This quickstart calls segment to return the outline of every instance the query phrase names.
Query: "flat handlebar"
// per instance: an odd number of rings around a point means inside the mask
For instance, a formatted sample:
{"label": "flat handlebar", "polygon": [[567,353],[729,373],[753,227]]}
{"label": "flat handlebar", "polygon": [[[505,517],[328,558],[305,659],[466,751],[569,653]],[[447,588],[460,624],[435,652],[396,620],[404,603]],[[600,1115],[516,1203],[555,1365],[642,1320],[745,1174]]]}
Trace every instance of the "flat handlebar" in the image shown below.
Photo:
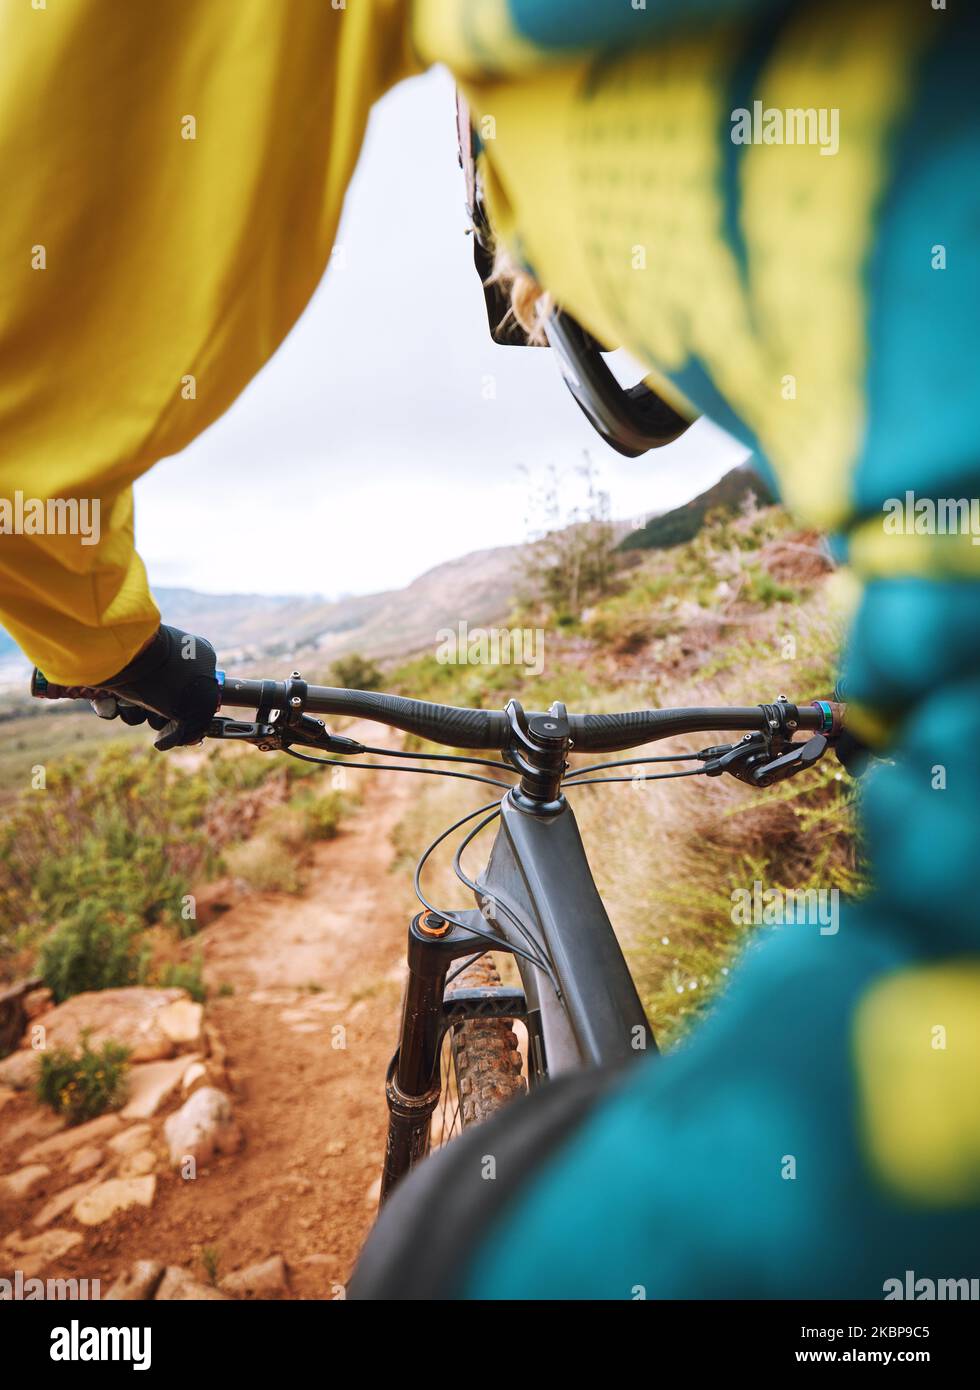
{"label": "flat handlebar", "polygon": [[[304,706],[308,713],[343,715],[370,719],[451,747],[478,749],[505,749],[513,739],[509,717],[502,711],[488,711],[425,702],[395,695],[308,685]],[[575,751],[613,752],[634,748],[650,742],[686,733],[763,730],[768,726],[764,706],[644,710],[617,714],[571,714],[567,717]],[[228,678],[223,683],[222,706],[254,709],[279,707],[277,701],[285,698],[285,683]],[[805,705],[796,710],[800,730],[830,729],[824,707]]]}
{"label": "flat handlebar", "polygon": [[[386,693],[307,685],[302,706],[307,713],[363,718],[451,747],[500,751],[510,746],[514,735],[507,712],[435,704]],[[771,716],[769,705],[740,707],[661,709],[605,714],[568,714],[569,727],[575,751],[606,752],[623,751],[674,736],[693,733],[767,730]],[[281,708],[286,700],[287,682],[229,677],[219,671],[222,707],[269,711]],[[822,701],[793,708],[799,730],[839,733],[843,706]],[[65,687],[49,684],[40,672],[33,673],[31,693],[40,698],[94,698],[112,693],[92,687]]]}

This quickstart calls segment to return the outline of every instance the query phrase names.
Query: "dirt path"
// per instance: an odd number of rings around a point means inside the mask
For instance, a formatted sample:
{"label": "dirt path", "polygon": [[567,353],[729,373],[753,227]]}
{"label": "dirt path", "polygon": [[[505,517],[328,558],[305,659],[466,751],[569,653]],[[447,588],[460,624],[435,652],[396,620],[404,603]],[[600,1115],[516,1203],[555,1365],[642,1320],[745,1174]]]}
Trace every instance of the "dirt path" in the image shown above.
{"label": "dirt path", "polygon": [[[394,853],[390,834],[414,793],[414,778],[366,774],[362,800],[333,840],[316,845],[303,895],[257,894],[248,898],[194,937],[194,950],[203,949],[209,1016],[225,1045],[236,1116],[246,1137],[240,1153],[217,1159],[192,1182],[163,1172],[150,1210],[133,1209],[84,1234],[84,1243],[59,1262],[58,1274],[101,1279],[103,1291],[133,1260],[150,1258],[189,1269],[197,1279],[204,1279],[203,1251],[215,1252],[219,1276],[279,1253],[289,1266],[292,1297],[339,1298],[374,1216],[385,1129],[384,1075],[396,1042],[407,923],[405,885],[390,870]],[[24,1095],[8,1108],[4,1121],[16,1119],[30,1099]]]}
{"label": "dirt path", "polygon": [[319,846],[303,898],[266,895],[251,898],[201,934],[208,984],[232,983],[235,995],[214,1000],[210,1010],[225,1043],[238,1094],[237,1110],[247,1134],[247,1146],[208,1192],[207,1213],[221,1236],[216,1238],[223,1264],[239,1266],[272,1251],[281,1252],[294,1272],[293,1292],[308,1297],[333,1297],[346,1279],[373,1218],[385,1129],[384,1074],[395,1045],[404,968],[405,896],[389,871],[393,854],[390,835],[412,792],[409,778],[372,776],[361,806],[336,839]]}

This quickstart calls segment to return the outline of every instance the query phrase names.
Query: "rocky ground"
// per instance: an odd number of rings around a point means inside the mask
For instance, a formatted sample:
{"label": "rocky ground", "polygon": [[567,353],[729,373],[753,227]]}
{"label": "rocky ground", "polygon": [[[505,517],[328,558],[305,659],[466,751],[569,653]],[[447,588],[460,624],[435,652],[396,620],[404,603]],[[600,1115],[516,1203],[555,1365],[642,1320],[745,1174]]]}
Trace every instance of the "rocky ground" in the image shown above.
{"label": "rocky ground", "polygon": [[[103,1298],[339,1298],[375,1212],[385,1124],[384,1073],[396,1040],[407,918],[404,885],[390,875],[390,832],[405,807],[407,779],[369,775],[364,802],[336,839],[319,845],[304,895],[256,894],[222,915],[193,939],[203,952],[210,999],[204,1008],[178,990],[135,988],[77,996],[53,1010],[43,991],[28,997],[30,1020],[20,1048],[0,1063],[0,1277],[99,1279]],[[92,1046],[111,1036],[131,1047],[130,1089],[123,1109],[72,1128],[32,1097],[39,1026],[48,1045],[72,1044],[87,1027]]]}

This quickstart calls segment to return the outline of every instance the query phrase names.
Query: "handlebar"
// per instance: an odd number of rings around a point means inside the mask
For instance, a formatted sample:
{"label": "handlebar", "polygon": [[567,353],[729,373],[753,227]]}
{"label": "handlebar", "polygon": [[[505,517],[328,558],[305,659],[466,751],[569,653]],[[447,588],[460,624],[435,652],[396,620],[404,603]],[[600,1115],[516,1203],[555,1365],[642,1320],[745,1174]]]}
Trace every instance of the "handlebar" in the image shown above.
{"label": "handlebar", "polygon": [[[788,718],[787,728],[822,732],[832,737],[841,731],[843,705],[816,700],[811,705],[787,706],[760,705],[740,707],[661,709],[605,714],[569,714],[568,724],[575,751],[604,753],[626,750],[682,734],[776,729]],[[306,714],[330,714],[371,720],[455,748],[502,750],[510,746],[514,734],[507,712],[442,705],[379,692],[303,685],[302,707]],[[294,683],[229,677],[218,671],[222,707],[264,711],[263,717],[287,704]],[[40,672],[33,673],[31,693],[40,698],[97,698],[110,692],[90,687],[62,687],[49,684]],[[529,720],[547,717],[530,713]]]}

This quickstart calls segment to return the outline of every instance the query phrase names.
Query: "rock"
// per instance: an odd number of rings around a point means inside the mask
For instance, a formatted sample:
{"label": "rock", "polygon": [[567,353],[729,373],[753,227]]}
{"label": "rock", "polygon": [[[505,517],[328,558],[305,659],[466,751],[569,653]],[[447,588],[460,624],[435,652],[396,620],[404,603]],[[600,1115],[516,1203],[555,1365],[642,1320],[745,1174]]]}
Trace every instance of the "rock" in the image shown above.
{"label": "rock", "polygon": [[122,1127],[118,1114],[109,1113],[77,1126],[65,1129],[51,1137],[33,1145],[22,1154],[21,1163],[59,1157],[79,1148],[97,1138],[103,1138]]}
{"label": "rock", "polygon": [[166,1036],[176,1045],[199,1047],[203,1047],[203,1005],[188,999],[181,999],[162,1009],[157,1016],[157,1023]]}
{"label": "rock", "polygon": [[137,1205],[148,1207],[153,1203],[156,1187],[156,1176],[149,1175],[127,1178],[116,1178],[101,1182],[80,1198],[73,1210],[74,1218],[84,1225],[91,1226],[100,1224],[116,1213]]}
{"label": "rock", "polygon": [[50,1263],[63,1258],[69,1251],[82,1242],[82,1236],[78,1233],[60,1229],[53,1229],[29,1238],[22,1238],[17,1231],[8,1236],[5,1245],[6,1257],[16,1256],[16,1266],[23,1271],[24,1278],[34,1277]]}
{"label": "rock", "polygon": [[123,1155],[118,1168],[118,1176],[123,1177],[134,1177],[143,1176],[153,1172],[156,1166],[156,1156],[151,1149],[144,1148]]}
{"label": "rock", "polygon": [[23,997],[23,1007],[29,1021],[50,1010],[54,1007],[52,991],[46,987],[41,987],[31,991]]}
{"label": "rock", "polygon": [[36,1082],[39,1068],[38,1053],[30,1048],[21,1048],[0,1061],[0,1083],[21,1090],[31,1089]]}
{"label": "rock", "polygon": [[93,1178],[87,1181],[73,1185],[63,1190],[50,1199],[34,1216],[33,1225],[42,1228],[51,1224],[88,1192],[94,1189],[98,1182],[98,1178]]}
{"label": "rock", "polygon": [[108,1142],[108,1146],[114,1153],[121,1154],[130,1153],[146,1146],[151,1134],[151,1128],[146,1122],[131,1127],[113,1136]]}
{"label": "rock", "polygon": [[[129,1098],[121,1113],[122,1119],[145,1119],[155,1114],[180,1083],[187,1068],[188,1058],[182,1055],[172,1059],[147,1063],[131,1068],[129,1075]],[[198,1060],[195,1054],[190,1061]]]}
{"label": "rock", "polygon": [[0,1179],[0,1192],[3,1196],[14,1199],[22,1199],[31,1195],[33,1191],[50,1173],[50,1168],[43,1164],[33,1164],[22,1168]]}
{"label": "rock", "polygon": [[230,1301],[229,1296],[218,1289],[195,1281],[187,1271],[179,1267],[168,1267],[156,1292],[156,1301]]}
{"label": "rock", "polygon": [[286,1267],[281,1255],[275,1255],[266,1260],[230,1274],[220,1281],[221,1289],[236,1298],[255,1299],[270,1299],[289,1292]]}
{"label": "rock", "polygon": [[327,1157],[337,1157],[343,1155],[346,1150],[346,1143],[343,1141],[331,1141],[325,1147],[324,1152]]}
{"label": "rock", "polygon": [[104,1157],[104,1150],[94,1145],[87,1145],[75,1153],[68,1166],[69,1175],[78,1176],[99,1166]]}
{"label": "rock", "polygon": [[117,1278],[103,1298],[107,1300],[148,1300],[153,1298],[164,1273],[164,1267],[159,1261],[143,1260],[134,1263],[130,1268]]}
{"label": "rock", "polygon": [[[175,1041],[160,1023],[160,1015],[178,1001],[188,1001],[186,991],[175,988],[166,989],[134,986],[78,993],[42,1016],[44,1020],[31,1026],[44,1029],[46,1048],[61,1046],[78,1049],[82,1032],[88,1030],[90,1047],[97,1048],[110,1039],[129,1047],[131,1063],[149,1062],[173,1056],[177,1049]],[[8,1058],[5,1063],[0,1063],[0,1079],[16,1086],[18,1082],[6,1076],[3,1070],[12,1059]],[[33,1064],[32,1075],[37,1066],[37,1053],[30,1049]]]}
{"label": "rock", "polygon": [[203,1087],[194,1092],[175,1113],[166,1120],[164,1130],[172,1164],[177,1167],[188,1157],[193,1158],[198,1165],[206,1164],[215,1153],[233,1153],[240,1147],[242,1142],[241,1132],[233,1116],[231,1104],[226,1094],[211,1087]]}
{"label": "rock", "polygon": [[10,1087],[4,1086],[0,1086],[0,1112],[4,1107],[8,1103],[15,1098],[16,1091]]}

